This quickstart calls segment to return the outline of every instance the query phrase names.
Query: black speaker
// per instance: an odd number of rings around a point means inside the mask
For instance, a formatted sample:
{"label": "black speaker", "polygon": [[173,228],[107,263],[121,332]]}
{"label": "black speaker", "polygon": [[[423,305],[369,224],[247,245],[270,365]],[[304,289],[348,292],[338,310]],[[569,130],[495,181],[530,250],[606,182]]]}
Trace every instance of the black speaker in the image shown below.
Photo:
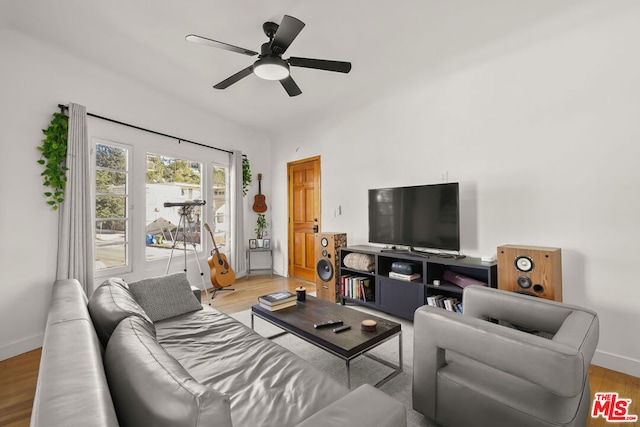
{"label": "black speaker", "polygon": [[318,297],[333,302],[337,302],[339,294],[339,276],[337,266],[339,266],[339,257],[340,247],[347,247],[347,237],[346,233],[323,233],[316,234],[316,292]]}
{"label": "black speaker", "polygon": [[391,271],[395,272],[400,274],[409,275],[413,274],[413,265],[408,262],[396,261],[392,263],[391,267]]}
{"label": "black speaker", "polygon": [[334,264],[326,258],[322,258],[318,260],[316,267],[316,271],[318,276],[322,282],[329,282],[334,275]]}

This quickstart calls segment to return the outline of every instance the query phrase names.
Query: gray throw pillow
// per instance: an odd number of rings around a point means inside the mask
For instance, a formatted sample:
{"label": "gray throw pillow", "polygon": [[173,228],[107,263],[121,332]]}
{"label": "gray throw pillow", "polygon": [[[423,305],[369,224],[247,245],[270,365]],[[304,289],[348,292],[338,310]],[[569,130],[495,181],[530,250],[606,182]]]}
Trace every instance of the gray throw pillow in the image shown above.
{"label": "gray throw pillow", "polygon": [[150,278],[135,282],[129,284],[129,288],[134,297],[147,314],[152,321],[155,322],[177,316],[199,310],[202,310],[202,306],[193,293],[185,273],[181,272],[161,277]]}

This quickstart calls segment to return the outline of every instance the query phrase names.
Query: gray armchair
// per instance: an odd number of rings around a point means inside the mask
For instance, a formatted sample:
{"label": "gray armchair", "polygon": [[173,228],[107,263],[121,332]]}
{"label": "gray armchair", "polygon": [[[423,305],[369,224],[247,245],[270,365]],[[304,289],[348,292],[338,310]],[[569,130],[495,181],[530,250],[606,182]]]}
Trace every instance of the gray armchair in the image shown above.
{"label": "gray armchair", "polygon": [[595,312],[566,304],[506,291],[477,286],[468,286],[463,293],[463,315],[430,306],[423,306],[416,310],[414,320],[414,349],[413,408],[440,426],[506,426],[585,426],[590,404],[588,369],[599,339],[599,321]]}

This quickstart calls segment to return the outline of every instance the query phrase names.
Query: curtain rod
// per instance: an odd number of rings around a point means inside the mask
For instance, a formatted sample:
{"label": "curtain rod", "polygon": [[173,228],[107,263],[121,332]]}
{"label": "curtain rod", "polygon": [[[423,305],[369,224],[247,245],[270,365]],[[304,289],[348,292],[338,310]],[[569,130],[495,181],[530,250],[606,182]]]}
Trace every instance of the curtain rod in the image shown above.
{"label": "curtain rod", "polygon": [[[233,155],[233,152],[228,150],[215,147],[182,138],[179,138],[171,135],[134,125],[123,122],[113,119],[91,113],[87,112],[86,114],[91,117],[97,118],[103,120],[132,128],[143,131],[158,135],[177,140],[180,143],[185,142],[203,147],[220,151],[228,153]],[[65,114],[65,110],[68,110],[68,105],[58,104],[58,108],[60,108],[62,114]]]}

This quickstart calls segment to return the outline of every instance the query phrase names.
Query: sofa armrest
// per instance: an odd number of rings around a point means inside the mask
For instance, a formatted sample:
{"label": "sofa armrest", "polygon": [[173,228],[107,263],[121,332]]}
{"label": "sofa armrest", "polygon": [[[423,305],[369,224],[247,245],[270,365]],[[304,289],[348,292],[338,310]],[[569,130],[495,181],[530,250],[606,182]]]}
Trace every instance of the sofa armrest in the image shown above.
{"label": "sofa armrest", "polygon": [[416,310],[414,322],[415,326],[414,355],[414,385],[417,376],[432,384],[435,373],[444,363],[444,351],[452,351],[479,362],[536,384],[560,396],[569,397],[577,395],[583,388],[589,362],[584,360],[585,356],[579,349],[538,336],[468,316],[450,312],[436,307],[424,306]]}
{"label": "sofa armrest", "polygon": [[74,426],[118,427],[118,422],[104,371],[101,353],[101,346],[87,311],[85,294],[79,282],[74,279],[65,279],[54,282],[39,368],[37,383],[30,421],[30,427]]}
{"label": "sofa armrest", "polygon": [[356,427],[368,427],[372,426],[381,427],[406,427],[406,411],[403,404],[390,396],[370,385],[364,384],[330,405],[300,423],[297,427],[341,427],[345,426]]}

